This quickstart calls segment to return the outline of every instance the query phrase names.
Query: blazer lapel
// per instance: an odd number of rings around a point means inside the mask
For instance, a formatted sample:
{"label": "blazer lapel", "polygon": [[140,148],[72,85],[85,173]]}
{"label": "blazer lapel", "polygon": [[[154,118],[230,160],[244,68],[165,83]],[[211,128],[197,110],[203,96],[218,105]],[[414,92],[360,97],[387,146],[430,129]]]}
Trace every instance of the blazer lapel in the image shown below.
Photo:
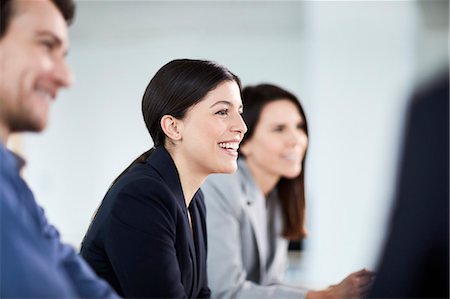
{"label": "blazer lapel", "polygon": [[255,237],[258,253],[260,268],[260,276],[263,280],[266,267],[267,247],[268,242],[267,237],[266,228],[267,220],[266,222],[265,199],[259,188],[258,188],[251,175],[243,159],[239,159],[239,166],[241,178],[243,192],[247,201],[245,210],[250,220]]}
{"label": "blazer lapel", "polygon": [[[163,146],[157,146],[147,160],[148,164],[155,169],[166,183],[176,199],[178,204],[184,215],[183,219],[184,225],[184,232],[188,237],[189,251],[192,262],[193,272],[197,274],[197,260],[195,252],[195,245],[193,239],[193,231],[191,230],[188,215],[188,210],[186,206],[185,200],[180,181],[178,172],[171,156]],[[187,290],[190,294],[192,290]],[[193,278],[194,283],[196,278]]]}
{"label": "blazer lapel", "polygon": [[267,271],[267,279],[266,283],[270,283],[277,282],[282,280],[282,276],[280,276],[284,269],[286,265],[287,261],[286,253],[288,250],[288,240],[282,237],[283,222],[282,209],[276,192],[272,192],[268,199],[269,209],[270,210],[269,219],[270,227],[268,235],[268,239],[270,245],[274,251],[271,256],[271,260],[268,260]]}
{"label": "blazer lapel", "polygon": [[[193,232],[195,238],[193,241],[193,247],[191,248],[190,246],[190,253],[194,263],[194,275],[193,279],[194,283],[193,284],[194,288],[198,291],[199,285],[201,283],[199,273],[200,275],[200,269],[202,269],[202,265],[203,257],[207,255],[203,250],[203,248],[201,244],[205,244],[205,241],[203,239],[203,234],[200,216],[199,213],[197,203],[198,198],[196,193],[188,209],[191,211],[191,217]],[[196,248],[193,252],[192,248]]]}

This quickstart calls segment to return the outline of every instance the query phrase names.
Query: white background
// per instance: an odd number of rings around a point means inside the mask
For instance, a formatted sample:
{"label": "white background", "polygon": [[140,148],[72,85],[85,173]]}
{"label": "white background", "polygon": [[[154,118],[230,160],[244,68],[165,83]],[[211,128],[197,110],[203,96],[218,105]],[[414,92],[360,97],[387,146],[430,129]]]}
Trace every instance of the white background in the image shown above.
{"label": "white background", "polygon": [[70,28],[71,48],[68,60],[76,78],[74,86],[60,95],[52,110],[49,128],[41,135],[25,134],[23,141],[23,151],[28,163],[25,176],[51,222],[58,227],[64,240],[78,247],[96,209],[113,179],[137,156],[153,144],[144,125],[140,109],[141,98],[148,81],[163,64],[175,58],[198,58],[218,61],[240,76],[244,85],[265,82],[278,84],[298,95],[305,109],[310,129],[310,142],[306,170],[307,213],[309,234],[302,262],[301,283],[318,288],[339,281],[348,273],[363,267],[374,269],[383,237],[395,183],[397,159],[401,137],[405,105],[414,87],[427,79],[438,69],[448,66],[448,1],[308,2],[227,2],[219,1],[187,2],[79,1],[75,23]]}

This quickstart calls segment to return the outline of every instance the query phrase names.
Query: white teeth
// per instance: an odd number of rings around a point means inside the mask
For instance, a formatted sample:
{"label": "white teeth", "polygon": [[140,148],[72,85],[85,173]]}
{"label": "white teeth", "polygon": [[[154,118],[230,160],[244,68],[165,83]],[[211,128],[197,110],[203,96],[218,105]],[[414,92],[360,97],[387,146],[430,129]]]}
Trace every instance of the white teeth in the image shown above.
{"label": "white teeth", "polygon": [[281,157],[288,160],[297,160],[299,159],[298,155],[285,155]]}
{"label": "white teeth", "polygon": [[235,143],[234,142],[230,143],[219,143],[219,145],[221,148],[237,150],[239,147],[239,143]]}
{"label": "white teeth", "polygon": [[50,100],[52,98],[51,93],[42,88],[36,88],[37,93],[41,95],[41,96],[47,98],[45,99]]}

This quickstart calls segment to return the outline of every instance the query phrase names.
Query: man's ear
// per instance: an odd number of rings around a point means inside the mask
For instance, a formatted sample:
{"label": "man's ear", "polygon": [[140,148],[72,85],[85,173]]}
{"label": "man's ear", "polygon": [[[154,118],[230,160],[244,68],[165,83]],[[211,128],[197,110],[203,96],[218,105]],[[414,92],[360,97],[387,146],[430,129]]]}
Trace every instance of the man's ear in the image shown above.
{"label": "man's ear", "polygon": [[161,119],[160,124],[163,131],[167,137],[174,141],[182,140],[181,139],[180,124],[181,124],[179,120],[176,118],[170,115],[164,115]]}

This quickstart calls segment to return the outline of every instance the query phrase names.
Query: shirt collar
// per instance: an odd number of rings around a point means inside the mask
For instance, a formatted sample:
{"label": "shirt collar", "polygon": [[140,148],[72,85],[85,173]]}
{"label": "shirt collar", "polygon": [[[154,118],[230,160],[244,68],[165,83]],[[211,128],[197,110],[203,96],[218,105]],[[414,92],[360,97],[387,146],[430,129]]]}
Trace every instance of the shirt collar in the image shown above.
{"label": "shirt collar", "polygon": [[25,159],[18,154],[10,150],[1,142],[0,141],[0,145],[9,157],[14,161],[18,171],[20,172],[24,167],[26,164],[26,163]]}

